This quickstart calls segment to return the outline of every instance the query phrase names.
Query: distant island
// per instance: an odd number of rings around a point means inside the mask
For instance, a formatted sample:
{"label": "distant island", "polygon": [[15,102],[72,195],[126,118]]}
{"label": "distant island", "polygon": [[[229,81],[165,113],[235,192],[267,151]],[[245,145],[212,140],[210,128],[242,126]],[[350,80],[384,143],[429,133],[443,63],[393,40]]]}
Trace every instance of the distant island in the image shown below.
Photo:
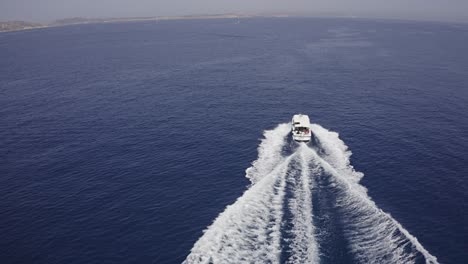
{"label": "distant island", "polygon": [[[233,13],[223,14],[199,15],[171,16],[138,17],[97,18],[92,18],[76,17],[61,19],[48,23],[39,23],[23,21],[0,21],[0,32],[16,31],[23,30],[64,26],[72,25],[87,24],[110,23],[141,21],[156,21],[173,20],[196,19],[236,19],[243,18],[266,17],[311,17],[344,18],[348,18],[357,19],[361,18],[376,19],[385,19],[408,20],[404,18],[388,18],[373,16],[359,16],[348,14],[343,14],[331,12],[320,12],[311,14],[299,13],[268,13],[246,14],[237,14]],[[468,18],[463,19],[453,19],[452,21],[442,20],[420,20],[422,21],[445,22],[466,23],[468,22]]]}
{"label": "distant island", "polygon": [[[254,17],[258,15],[221,14],[217,14],[215,15],[200,15],[178,16],[170,16],[148,17],[117,18],[85,18],[79,17],[62,19],[54,21],[50,23],[36,23],[21,21],[14,21],[0,22],[0,32],[14,31],[41,28],[54,27],[72,25],[84,24],[107,23],[123,22],[138,21],[151,21],[170,20],[193,19],[211,19],[234,18],[243,18]],[[286,16],[284,15],[276,15],[279,16]]]}
{"label": "distant island", "polygon": [[25,30],[37,28],[43,28],[48,26],[43,24],[38,23],[34,23],[22,21],[8,21],[6,22],[0,22],[0,32],[13,31],[21,30]]}

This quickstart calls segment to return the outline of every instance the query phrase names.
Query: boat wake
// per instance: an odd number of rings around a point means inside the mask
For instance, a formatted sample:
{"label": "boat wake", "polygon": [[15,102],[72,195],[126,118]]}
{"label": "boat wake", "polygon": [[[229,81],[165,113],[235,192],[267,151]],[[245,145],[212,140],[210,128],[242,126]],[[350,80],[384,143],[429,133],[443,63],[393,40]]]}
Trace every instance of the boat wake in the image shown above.
{"label": "boat wake", "polygon": [[367,191],[359,182],[363,174],[354,170],[350,162],[351,153],[337,134],[315,124],[311,126],[316,138],[314,147],[301,143],[288,142],[290,124],[280,124],[276,129],[265,131],[264,138],[258,148],[259,156],[246,171],[246,177],[253,183],[236,202],[225,209],[204,232],[191,250],[184,263],[339,263],[345,262],[356,263],[438,263],[436,258],[432,255],[397,221],[389,213],[382,212],[367,194]]}

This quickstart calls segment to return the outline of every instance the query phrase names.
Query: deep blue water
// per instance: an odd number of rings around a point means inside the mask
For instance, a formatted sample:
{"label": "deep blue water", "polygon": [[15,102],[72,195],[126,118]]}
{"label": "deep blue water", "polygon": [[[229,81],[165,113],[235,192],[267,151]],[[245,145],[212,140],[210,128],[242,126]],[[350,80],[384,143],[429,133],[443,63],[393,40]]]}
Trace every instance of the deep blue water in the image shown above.
{"label": "deep blue water", "polygon": [[[341,19],[264,18],[236,20],[226,19],[83,25],[0,34],[0,263],[180,263],[185,259],[205,228],[249,187],[250,182],[245,176],[245,170],[257,157],[257,148],[264,131],[289,121],[293,113],[308,113],[313,122],[338,133],[353,153],[351,164],[365,175],[361,181],[378,207],[390,214],[442,263],[463,263],[468,261],[467,199],[468,183],[468,25],[418,22]],[[338,235],[329,237],[337,244],[349,243]],[[329,196],[317,194],[319,201],[327,205]],[[353,261],[344,252],[341,261]]]}

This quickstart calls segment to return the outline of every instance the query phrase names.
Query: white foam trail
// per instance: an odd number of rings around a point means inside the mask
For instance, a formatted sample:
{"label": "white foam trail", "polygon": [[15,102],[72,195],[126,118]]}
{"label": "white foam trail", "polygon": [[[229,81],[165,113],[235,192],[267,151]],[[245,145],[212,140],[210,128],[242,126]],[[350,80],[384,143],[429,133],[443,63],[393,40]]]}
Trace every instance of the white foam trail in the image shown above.
{"label": "white foam trail", "polygon": [[282,202],[284,194],[285,179],[284,179],[290,159],[287,159],[269,175],[246,191],[235,203],[227,207],[224,212],[219,215],[212,225],[205,230],[204,234],[195,244],[184,263],[278,263],[281,251],[280,245],[281,231],[280,229],[283,212]]}
{"label": "white foam trail", "polygon": [[[321,175],[325,172],[332,184],[329,191],[336,195],[336,209],[340,217],[344,234],[348,241],[350,251],[358,263],[415,263],[418,257],[424,257],[427,263],[438,263],[436,258],[429,253],[413,236],[388,214],[379,209],[367,194],[367,190],[358,183],[363,174],[354,170],[350,163],[351,152],[337,134],[317,125],[311,126],[319,143],[318,152],[303,144],[289,157],[282,157],[282,149],[287,143],[286,137],[289,131],[289,124],[281,124],[277,128],[264,132],[265,137],[258,148],[259,157],[246,172],[246,176],[251,180],[252,186],[233,204],[227,207],[204,232],[192,249],[184,263],[281,263],[282,243],[287,243],[287,259],[282,259],[287,263],[319,263],[319,249],[315,236],[312,211],[312,177]],[[289,209],[291,215],[286,218],[284,209]],[[285,203],[286,190],[291,197]],[[282,231],[290,236],[282,237]],[[289,220],[290,225],[283,225]]]}
{"label": "white foam trail", "polygon": [[358,182],[363,177],[363,173],[355,171],[353,167],[350,162],[350,158],[352,154],[347,145],[339,138],[339,134],[335,132],[328,130],[317,124],[312,124],[311,129],[314,133],[316,137],[319,142],[321,149],[324,152],[319,155],[325,160],[338,172],[343,175],[347,176],[351,181]]}
{"label": "white foam trail", "polygon": [[[233,204],[229,206],[215,219],[214,223],[205,230],[203,235],[195,244],[184,263],[279,263],[281,254],[281,223],[283,216],[283,204],[286,180],[285,179],[292,156],[287,158],[281,158],[281,149],[285,139],[282,133],[277,133],[285,128],[281,125],[274,130],[265,132],[266,138],[259,147],[259,159],[254,164],[254,170],[250,174],[255,184],[250,188]],[[273,147],[265,143],[265,141],[272,142]]]}
{"label": "white foam trail", "polygon": [[[311,158],[311,152],[304,143],[300,147],[298,150],[298,164],[300,167],[297,172],[292,172],[293,175],[299,171],[300,175],[298,180],[293,176],[288,178],[288,180],[295,189],[293,196],[288,202],[292,215],[292,229],[290,230],[292,237],[291,241],[289,241],[291,250],[290,256],[286,261],[286,263],[318,263],[319,259],[318,246],[314,234],[315,233],[312,216],[312,201],[311,188],[312,188],[310,180],[311,172],[310,164]],[[317,171],[312,172],[317,174]]]}
{"label": "white foam trail", "polygon": [[347,150],[347,146],[338,138],[338,134],[329,131],[318,125],[314,125],[312,129],[322,148],[325,153],[324,158],[315,153],[314,158],[320,162],[325,170],[332,175],[337,184],[336,188],[339,189],[337,206],[344,214],[342,219],[345,231],[345,235],[348,239],[351,251],[359,263],[414,263],[417,251],[424,256],[426,263],[438,263],[436,258],[427,251],[419,242],[416,237],[413,236],[399,223],[388,214],[379,209],[367,194],[366,189],[357,182],[363,175],[354,171],[353,167],[350,165],[349,160],[351,153]]}
{"label": "white foam trail", "polygon": [[290,131],[290,124],[280,124],[274,129],[265,131],[264,136],[258,148],[258,159],[253,162],[251,167],[246,170],[246,177],[250,180],[252,184],[256,183],[271,172],[282,158],[281,151],[285,145],[287,141],[285,139]]}

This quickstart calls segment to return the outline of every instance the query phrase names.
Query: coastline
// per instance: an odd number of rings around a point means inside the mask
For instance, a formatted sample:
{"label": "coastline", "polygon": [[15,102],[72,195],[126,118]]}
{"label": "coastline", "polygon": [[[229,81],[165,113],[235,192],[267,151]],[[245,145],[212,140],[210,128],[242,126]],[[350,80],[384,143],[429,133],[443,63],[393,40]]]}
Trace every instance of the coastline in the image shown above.
{"label": "coastline", "polygon": [[[105,18],[84,18],[80,17],[60,19],[49,23],[38,23],[23,21],[0,21],[0,33],[12,32],[57,27],[76,25],[114,23],[130,22],[153,21],[187,20],[194,19],[234,19],[257,18],[277,18],[300,17],[331,18],[341,18],[383,20],[405,21],[422,22],[426,22],[456,24],[467,25],[468,21],[461,21],[457,20],[451,21],[427,20],[415,20],[399,18],[389,18],[369,17],[329,14],[319,14],[311,16],[296,14],[216,14],[212,15],[197,15],[175,16],[138,17]],[[13,25],[13,28],[9,29],[2,29],[8,27]]]}
{"label": "coastline", "polygon": [[[148,17],[115,18],[69,18],[55,21],[51,23],[47,24],[41,24],[22,21],[14,21],[0,22],[0,33],[20,31],[38,29],[56,27],[66,26],[73,25],[92,24],[111,23],[128,22],[151,21],[185,20],[194,19],[228,19],[262,17],[258,15],[250,15],[228,14],[221,14],[219,15],[200,15],[178,16],[170,16]],[[13,28],[17,22],[17,28],[2,30],[2,27],[6,27],[9,25]],[[276,17],[284,17],[288,15],[279,15]]]}

